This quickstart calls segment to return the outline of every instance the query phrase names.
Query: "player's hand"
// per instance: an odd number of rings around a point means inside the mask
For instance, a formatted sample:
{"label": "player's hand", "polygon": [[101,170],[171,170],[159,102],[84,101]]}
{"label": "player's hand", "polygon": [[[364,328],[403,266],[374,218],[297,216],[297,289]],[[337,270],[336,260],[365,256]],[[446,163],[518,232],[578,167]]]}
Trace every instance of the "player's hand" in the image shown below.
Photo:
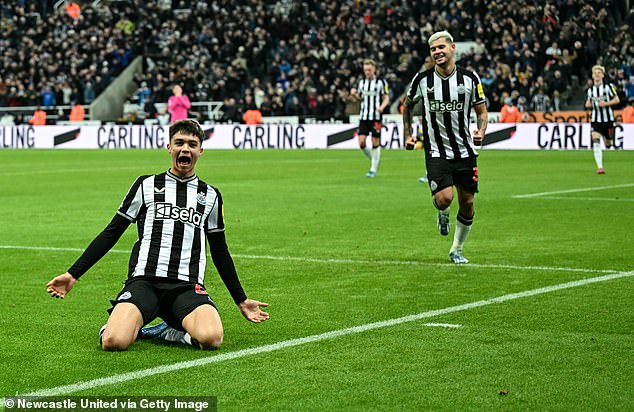
{"label": "player's hand", "polygon": [[73,287],[76,281],[76,279],[69,273],[67,272],[63,274],[56,277],[50,281],[47,285],[47,291],[51,297],[59,298],[63,299],[70,291]]}
{"label": "player's hand", "polygon": [[405,146],[406,150],[413,150],[416,146],[417,139],[411,136],[408,138],[406,138]]}
{"label": "player's hand", "polygon": [[477,146],[482,146],[483,141],[484,137],[483,133],[479,130],[474,130],[473,135],[473,143]]}
{"label": "player's hand", "polygon": [[261,310],[260,307],[268,307],[268,303],[261,302],[250,299],[246,299],[245,301],[241,302],[238,306],[241,312],[246,319],[252,322],[256,323],[260,323],[269,319],[269,314]]}

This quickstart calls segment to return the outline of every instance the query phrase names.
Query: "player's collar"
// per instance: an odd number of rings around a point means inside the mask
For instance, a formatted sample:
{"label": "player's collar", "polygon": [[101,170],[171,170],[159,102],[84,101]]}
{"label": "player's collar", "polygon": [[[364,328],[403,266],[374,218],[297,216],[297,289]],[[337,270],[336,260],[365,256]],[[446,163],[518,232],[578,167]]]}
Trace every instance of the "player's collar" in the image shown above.
{"label": "player's collar", "polygon": [[444,76],[438,71],[437,67],[434,67],[434,70],[437,75],[442,79],[445,80],[453,76],[457,69],[457,65],[454,64],[454,67],[452,71],[449,75],[445,76]]}
{"label": "player's collar", "polygon": [[167,175],[180,182],[181,182],[185,183],[193,180],[197,178],[197,176],[198,175],[194,174],[192,176],[184,178],[182,178],[171,172],[171,169],[167,169],[169,170],[166,172]]}

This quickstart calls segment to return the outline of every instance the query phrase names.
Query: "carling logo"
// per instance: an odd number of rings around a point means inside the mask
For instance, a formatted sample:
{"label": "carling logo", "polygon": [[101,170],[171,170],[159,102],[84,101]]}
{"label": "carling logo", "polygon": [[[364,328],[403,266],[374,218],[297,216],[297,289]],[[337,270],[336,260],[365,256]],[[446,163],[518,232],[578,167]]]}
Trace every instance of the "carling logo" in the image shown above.
{"label": "carling logo", "polygon": [[165,220],[169,219],[176,220],[186,223],[191,223],[197,226],[201,226],[202,215],[193,208],[184,209],[169,203],[156,203],[155,215],[155,219],[160,220]]}

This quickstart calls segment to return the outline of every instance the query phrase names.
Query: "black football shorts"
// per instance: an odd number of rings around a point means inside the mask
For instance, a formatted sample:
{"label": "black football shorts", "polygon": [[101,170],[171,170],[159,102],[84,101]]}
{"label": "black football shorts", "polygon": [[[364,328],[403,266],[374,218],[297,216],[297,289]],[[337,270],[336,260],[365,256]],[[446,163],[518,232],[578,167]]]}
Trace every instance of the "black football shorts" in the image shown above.
{"label": "black football shorts", "polygon": [[375,120],[359,120],[358,134],[362,136],[367,136],[371,134],[373,138],[380,138],[381,134],[382,126],[381,121]]}
{"label": "black football shorts", "polygon": [[110,314],[118,303],[129,302],[136,306],[142,314],[144,325],[158,317],[162,318],[170,327],[183,331],[182,322],[186,316],[199,306],[206,304],[216,307],[214,302],[208,294],[203,285],[196,283],[163,278],[136,277],[127,280],[124,287],[115,300],[111,300],[112,306],[108,311]]}
{"label": "black football shorts", "polygon": [[596,132],[602,135],[606,139],[612,140],[614,135],[614,122],[592,122],[591,125],[592,131]]}
{"label": "black football shorts", "polygon": [[427,158],[426,165],[428,181],[432,194],[435,194],[444,188],[456,185],[468,192],[474,194],[478,192],[478,170],[476,157],[468,157],[470,158],[459,159]]}

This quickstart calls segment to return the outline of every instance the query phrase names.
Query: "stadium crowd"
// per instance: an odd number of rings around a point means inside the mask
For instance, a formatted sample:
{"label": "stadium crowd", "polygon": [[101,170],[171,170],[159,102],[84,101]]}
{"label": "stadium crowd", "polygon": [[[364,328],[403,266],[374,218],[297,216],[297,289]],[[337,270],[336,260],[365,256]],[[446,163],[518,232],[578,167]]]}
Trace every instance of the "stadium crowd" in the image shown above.
{"label": "stadium crowd", "polygon": [[511,8],[507,2],[476,0],[389,1],[252,1],[151,0],[84,2],[76,1],[81,8],[75,15],[64,9],[54,11],[48,1],[21,0],[1,6],[0,36],[0,106],[52,106],[76,101],[88,106],[136,56],[145,56],[144,73],[137,78],[139,89],[131,98],[155,115],[153,102],[166,103],[174,84],[180,84],[191,101],[224,101],[223,121],[242,122],[242,112],[256,108],[264,115],[313,115],[342,118],[359,110],[348,94],[362,75],[362,59],[370,57],[379,62],[379,74],[390,83],[392,101],[397,101],[415,72],[430,63],[426,40],[433,31],[449,29],[457,41],[472,41],[473,47],[461,55],[459,63],[478,72],[486,89],[490,111],[500,111],[507,100],[523,111],[580,108],[592,65],[599,63],[607,68],[607,79],[617,85],[623,102],[634,96],[634,10],[625,10],[624,2],[616,0],[550,0],[543,7],[529,0],[517,0]]}

